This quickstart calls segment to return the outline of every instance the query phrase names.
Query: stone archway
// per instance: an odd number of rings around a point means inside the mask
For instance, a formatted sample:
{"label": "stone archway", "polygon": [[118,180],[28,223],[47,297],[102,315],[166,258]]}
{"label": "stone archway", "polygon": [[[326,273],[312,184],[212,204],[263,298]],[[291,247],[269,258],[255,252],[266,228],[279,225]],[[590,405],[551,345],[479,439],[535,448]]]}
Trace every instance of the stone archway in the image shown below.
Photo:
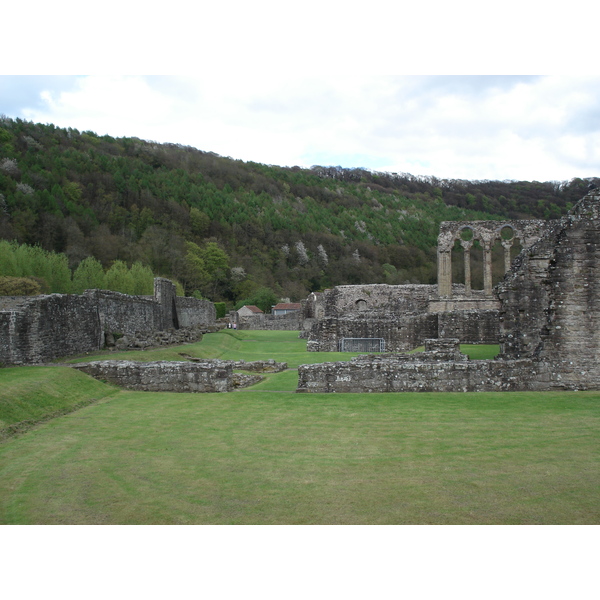
{"label": "stone archway", "polygon": [[539,239],[546,225],[546,221],[536,220],[512,220],[504,221],[443,222],[440,226],[440,232],[438,238],[438,295],[446,297],[452,297],[452,250],[457,240],[463,249],[464,261],[465,294],[470,295],[472,290],[471,271],[471,251],[477,241],[483,250],[483,290],[485,296],[491,296],[493,287],[492,270],[492,250],[495,243],[499,241],[504,249],[504,270],[505,274],[510,268],[511,262],[511,249],[517,240],[522,249],[528,248]]}

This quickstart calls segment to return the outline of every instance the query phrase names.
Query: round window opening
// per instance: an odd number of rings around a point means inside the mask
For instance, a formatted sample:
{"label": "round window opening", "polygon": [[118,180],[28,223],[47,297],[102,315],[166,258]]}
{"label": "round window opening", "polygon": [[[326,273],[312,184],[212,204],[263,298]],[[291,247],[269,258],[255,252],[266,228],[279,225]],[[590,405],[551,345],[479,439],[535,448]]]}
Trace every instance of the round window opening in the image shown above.
{"label": "round window opening", "polygon": [[472,229],[468,227],[464,227],[460,232],[460,238],[465,241],[469,241],[473,239],[474,234]]}
{"label": "round window opening", "polygon": [[358,311],[366,311],[368,308],[367,302],[365,300],[361,299],[359,299],[356,303],[356,307]]}

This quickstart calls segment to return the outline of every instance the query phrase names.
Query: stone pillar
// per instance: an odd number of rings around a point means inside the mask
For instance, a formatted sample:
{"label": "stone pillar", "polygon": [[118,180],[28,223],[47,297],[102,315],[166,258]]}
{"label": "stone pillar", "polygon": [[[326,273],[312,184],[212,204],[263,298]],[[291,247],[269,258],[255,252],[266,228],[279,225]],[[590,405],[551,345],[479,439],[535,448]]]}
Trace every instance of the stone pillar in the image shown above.
{"label": "stone pillar", "polygon": [[176,290],[175,286],[170,280],[162,278],[154,278],[154,297],[159,306],[160,314],[160,320],[159,327],[161,330],[174,329],[179,329],[178,318],[176,304]]}
{"label": "stone pillar", "polygon": [[471,295],[471,261],[470,252],[473,242],[469,240],[469,241],[462,240],[461,243],[464,253],[464,261],[465,287],[465,291],[466,295]]}
{"label": "stone pillar", "polygon": [[504,249],[504,271],[505,275],[510,269],[511,261],[510,252],[511,254],[511,248],[513,244],[513,239],[509,240],[503,240],[501,243]]}
{"label": "stone pillar", "polygon": [[450,297],[452,294],[452,283],[451,260],[451,250],[443,250],[438,247],[438,294],[441,296],[445,296]]}
{"label": "stone pillar", "polygon": [[490,241],[485,241],[483,247],[483,256],[484,262],[483,266],[484,286],[484,292],[486,296],[492,296],[492,245]]}

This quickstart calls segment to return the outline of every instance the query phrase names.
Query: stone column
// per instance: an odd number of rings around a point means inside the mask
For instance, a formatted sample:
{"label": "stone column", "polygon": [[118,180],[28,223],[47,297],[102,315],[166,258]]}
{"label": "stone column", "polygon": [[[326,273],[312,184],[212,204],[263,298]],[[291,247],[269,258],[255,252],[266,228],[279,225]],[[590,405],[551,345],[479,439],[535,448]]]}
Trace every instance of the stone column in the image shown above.
{"label": "stone column", "polygon": [[464,261],[465,287],[465,291],[466,295],[471,295],[471,262],[470,251],[473,243],[470,239],[469,241],[461,240],[461,245],[463,249],[464,253]]}
{"label": "stone column", "polygon": [[487,296],[492,296],[492,246],[491,242],[487,241],[483,245],[483,256],[484,262],[483,266],[484,286],[484,294]]}
{"label": "stone column", "polygon": [[505,275],[510,269],[511,261],[510,252],[511,254],[511,248],[513,244],[513,239],[509,240],[503,240],[501,243],[504,249],[504,271]]}
{"label": "stone column", "polygon": [[452,283],[451,260],[451,251],[438,248],[438,294],[441,296],[451,297],[452,293]]}

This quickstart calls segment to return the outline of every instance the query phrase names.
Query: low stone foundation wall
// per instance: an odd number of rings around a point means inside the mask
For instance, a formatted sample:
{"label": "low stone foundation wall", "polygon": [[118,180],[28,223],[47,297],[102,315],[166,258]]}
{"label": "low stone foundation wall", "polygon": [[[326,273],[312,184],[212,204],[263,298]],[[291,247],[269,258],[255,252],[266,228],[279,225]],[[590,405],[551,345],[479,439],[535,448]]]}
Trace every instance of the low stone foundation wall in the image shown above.
{"label": "low stone foundation wall", "polygon": [[250,361],[248,362],[243,360],[237,361],[225,361],[227,362],[231,362],[234,369],[262,373],[277,373],[287,369],[287,362],[278,363],[273,359],[269,359],[264,361]]}
{"label": "low stone foundation wall", "polygon": [[201,341],[205,333],[213,333],[218,331],[223,328],[220,324],[217,326],[203,326],[185,329],[172,329],[164,331],[153,331],[137,332],[120,337],[110,333],[105,333],[105,344],[107,348],[115,348],[119,350],[124,350],[129,348],[136,349],[143,349],[161,346],[178,345],[188,343],[193,343]]}
{"label": "low stone foundation wall", "polygon": [[[230,364],[233,369],[262,373],[277,373],[287,369],[287,363],[283,362],[279,363],[272,359],[261,361],[246,361],[242,360],[236,361],[227,360],[219,361],[225,364]],[[184,357],[191,362],[204,362],[207,360],[205,359],[196,358],[184,353],[179,353],[179,355]]]}
{"label": "low stone foundation wall", "polygon": [[80,370],[97,379],[104,380],[120,387],[137,391],[176,392],[228,392],[234,389],[233,366],[225,361],[215,361],[189,362],[161,361],[148,363],[129,361],[97,361],[72,365],[76,369]]}
{"label": "low stone foundation wall", "polygon": [[300,366],[297,392],[325,393],[332,392],[357,393],[382,392],[463,392],[486,391],[519,391],[531,389],[540,389],[539,383],[531,384],[531,374],[539,367],[532,360],[500,361],[487,360],[475,361],[440,361],[436,359],[427,360],[419,355],[380,355],[375,360],[353,359],[352,361]]}
{"label": "low stone foundation wall", "polygon": [[548,366],[530,359],[512,360],[484,360],[472,361],[459,351],[459,341],[455,339],[436,340],[425,340],[426,352],[411,354],[397,354],[363,355],[348,361],[299,366],[297,392],[326,393],[334,392],[355,393],[384,392],[453,392],[546,390],[565,386],[555,381]]}

